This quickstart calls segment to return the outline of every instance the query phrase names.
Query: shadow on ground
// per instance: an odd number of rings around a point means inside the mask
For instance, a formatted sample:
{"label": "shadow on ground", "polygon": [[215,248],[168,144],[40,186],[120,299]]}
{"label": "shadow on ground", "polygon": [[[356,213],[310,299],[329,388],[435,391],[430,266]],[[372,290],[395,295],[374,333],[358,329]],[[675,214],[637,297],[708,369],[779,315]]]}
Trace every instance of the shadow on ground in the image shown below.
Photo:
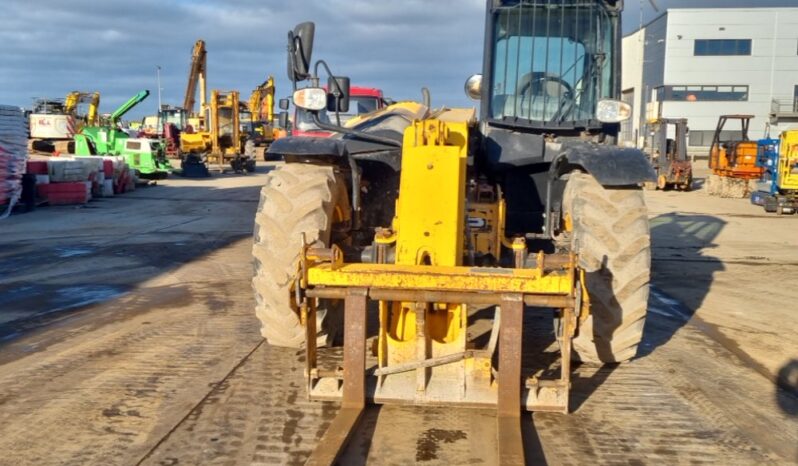
{"label": "shadow on ground", "polygon": [[[725,269],[722,261],[711,255],[711,250],[716,247],[714,241],[726,224],[724,220],[708,215],[686,215],[675,213],[667,213],[651,219],[652,264],[651,291],[649,299],[649,307],[642,342],[638,352],[638,357],[644,357],[669,341],[676,332],[690,320],[695,312],[702,304],[711,287],[715,273]],[[665,283],[670,288],[685,290],[678,301],[667,295],[661,288]]]}
{"label": "shadow on ground", "polygon": [[776,400],[782,411],[793,417],[798,417],[798,359],[793,359],[780,369],[777,377]]}
{"label": "shadow on ground", "polygon": [[[224,187],[231,184],[229,174],[193,182],[189,185],[161,185],[143,188],[120,196],[96,199],[83,207],[43,207],[31,213],[12,216],[4,221],[4,234],[0,241],[0,274],[3,278],[0,288],[0,346],[33,330],[117,298],[137,289],[142,283],[204,257],[237,241],[250,237],[261,185]],[[219,277],[193,277],[192,281],[213,280]]]}

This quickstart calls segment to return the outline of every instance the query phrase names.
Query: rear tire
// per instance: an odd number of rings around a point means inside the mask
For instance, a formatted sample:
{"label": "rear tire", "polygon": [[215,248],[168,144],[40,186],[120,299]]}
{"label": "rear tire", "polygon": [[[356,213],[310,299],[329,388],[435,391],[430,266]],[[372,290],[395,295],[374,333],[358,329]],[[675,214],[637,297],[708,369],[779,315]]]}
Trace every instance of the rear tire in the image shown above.
{"label": "rear tire", "polygon": [[574,355],[581,361],[592,363],[610,363],[628,361],[635,356],[642,337],[648,302],[650,274],[650,237],[647,210],[642,192],[638,189],[605,189],[592,176],[582,173],[572,173],[567,182],[564,195],[564,211],[572,220],[571,246],[579,256],[579,265],[585,272],[585,283],[591,303],[591,314],[580,326],[573,342]]}
{"label": "rear tire", "polygon": [[766,213],[774,213],[777,211],[778,203],[775,197],[770,195],[765,198],[763,207]]}
{"label": "rear tire", "polygon": [[[301,236],[304,232],[307,243],[329,247],[335,207],[341,202],[341,196],[346,196],[346,189],[343,181],[333,168],[302,164],[288,164],[271,171],[261,192],[260,201],[255,221],[253,253],[255,265],[255,275],[252,282],[256,298],[256,314],[262,324],[261,333],[271,345],[296,348],[305,342],[305,331],[294,305],[293,282],[297,269],[301,247]],[[318,341],[320,345],[331,344],[341,326],[340,303],[320,299],[318,306]]]}
{"label": "rear tire", "polygon": [[693,180],[692,181],[692,176],[689,176],[685,182],[681,186],[682,190],[686,192],[688,192],[692,190]]}

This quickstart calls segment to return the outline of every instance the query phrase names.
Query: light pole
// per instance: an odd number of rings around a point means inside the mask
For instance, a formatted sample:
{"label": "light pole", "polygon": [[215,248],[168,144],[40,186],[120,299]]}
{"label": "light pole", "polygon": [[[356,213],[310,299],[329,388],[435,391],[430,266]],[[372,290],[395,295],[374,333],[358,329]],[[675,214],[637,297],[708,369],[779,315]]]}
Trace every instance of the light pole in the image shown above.
{"label": "light pole", "polygon": [[161,107],[161,89],[160,72],[161,68],[158,64],[158,66],[156,66],[157,86],[158,94],[158,113],[160,113]]}

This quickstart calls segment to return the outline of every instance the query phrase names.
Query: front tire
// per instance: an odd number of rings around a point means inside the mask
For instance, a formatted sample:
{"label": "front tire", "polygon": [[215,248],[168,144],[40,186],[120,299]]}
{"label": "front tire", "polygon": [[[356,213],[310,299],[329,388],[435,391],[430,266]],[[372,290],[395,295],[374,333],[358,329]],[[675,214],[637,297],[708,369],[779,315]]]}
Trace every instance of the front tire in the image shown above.
{"label": "front tire", "polygon": [[636,355],[638,346],[642,338],[649,293],[651,251],[647,211],[642,191],[638,189],[605,189],[592,176],[582,173],[572,173],[567,182],[564,195],[564,214],[572,219],[571,246],[578,255],[579,265],[585,272],[585,283],[591,303],[591,314],[580,326],[572,344],[576,358],[587,363],[611,363],[628,361]]}
{"label": "front tire", "polygon": [[657,180],[657,188],[660,190],[664,191],[667,189],[668,185],[667,177],[664,175],[659,175],[658,179]]}
{"label": "front tire", "polygon": [[[255,223],[253,253],[255,265],[255,274],[252,283],[256,299],[256,314],[262,324],[261,333],[271,345],[296,348],[305,342],[305,332],[294,304],[293,282],[297,269],[301,247],[301,237],[304,232],[307,244],[317,244],[324,247],[330,246],[335,207],[342,202],[341,196],[346,196],[346,190],[342,179],[332,167],[298,164],[288,164],[271,171],[262,190]],[[321,300],[317,307],[319,336],[318,341],[320,345],[331,344],[340,327],[340,306],[331,301]]]}

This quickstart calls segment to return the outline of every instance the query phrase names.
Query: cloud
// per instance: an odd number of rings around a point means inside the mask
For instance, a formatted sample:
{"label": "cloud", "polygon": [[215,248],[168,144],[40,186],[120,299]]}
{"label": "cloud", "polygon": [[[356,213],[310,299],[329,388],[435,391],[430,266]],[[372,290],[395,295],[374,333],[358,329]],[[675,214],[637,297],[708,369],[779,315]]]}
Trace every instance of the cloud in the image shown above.
{"label": "cloud", "polygon": [[[94,0],[2,0],[3,25],[0,31],[0,98],[2,104],[30,106],[34,97],[63,97],[71,90],[100,91],[102,95],[101,111],[109,112],[142,89],[151,89],[151,97],[128,115],[138,118],[157,109],[156,66],[160,65],[164,103],[179,104],[183,99],[191,50],[196,39],[205,39],[208,51],[208,88],[240,90],[244,98],[271,73],[277,79],[278,96],[288,96],[290,88],[285,72],[286,32],[297,23],[311,19],[317,23],[314,57],[326,60],[336,74],[351,76],[353,83],[383,88],[388,97],[420,99],[420,87],[430,87],[434,105],[473,106],[462,91],[465,78],[482,69],[485,0],[406,0],[388,1],[358,0],[150,0],[98,2]],[[626,24],[637,25],[639,8],[635,1],[627,1]],[[661,7],[713,3],[697,1],[657,0]],[[654,14],[644,1],[648,17]]]}
{"label": "cloud", "polygon": [[23,0],[4,0],[4,25],[0,33],[0,54],[3,71],[0,75],[0,103],[29,106],[34,97],[62,97],[72,90],[100,91],[102,95],[101,111],[109,112],[143,88],[152,90],[151,97],[129,114],[137,118],[155,111],[157,104],[156,66],[161,65],[162,101],[177,104],[183,101],[191,50],[196,39],[205,39],[208,52],[208,86],[212,88],[241,90],[243,98],[270,73],[276,77],[279,96],[288,96],[290,86],[285,73],[286,33],[295,24],[309,19],[318,23],[314,57],[326,60],[337,74],[351,76],[353,83],[384,88],[387,95],[397,98],[419,98],[422,84],[430,87],[437,104],[470,105],[463,95],[462,84],[468,75],[481,69],[484,0],[416,0],[389,2],[328,0],[276,1],[249,0],[161,1],[113,2],[40,0],[34,3]]}

